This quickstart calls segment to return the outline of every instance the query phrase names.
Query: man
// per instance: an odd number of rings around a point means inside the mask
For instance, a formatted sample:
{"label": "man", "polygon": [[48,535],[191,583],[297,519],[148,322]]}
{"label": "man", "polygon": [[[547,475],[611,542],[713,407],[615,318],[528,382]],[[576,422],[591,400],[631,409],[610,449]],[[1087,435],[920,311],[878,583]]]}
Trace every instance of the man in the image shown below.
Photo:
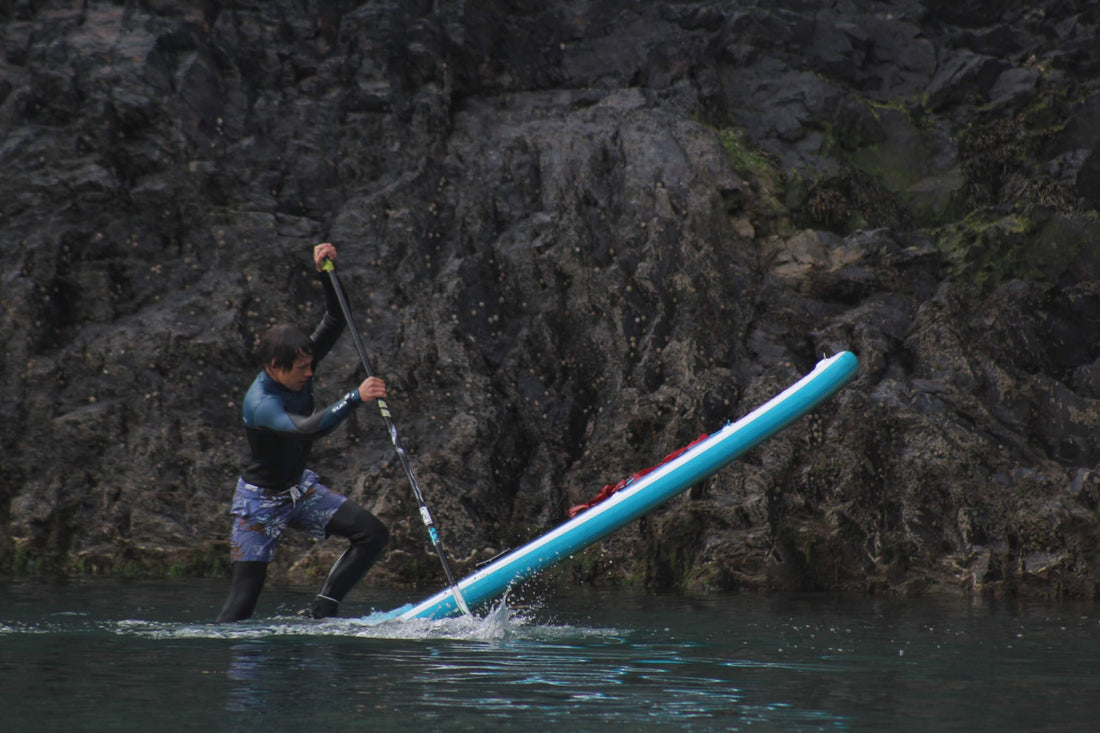
{"label": "man", "polygon": [[[262,337],[260,353],[263,368],[247,392],[243,405],[243,420],[252,458],[239,480],[232,504],[234,520],[231,542],[232,574],[231,591],[218,617],[219,623],[250,618],[264,583],[268,563],[285,527],[294,527],[319,538],[334,535],[349,539],[350,545],[333,566],[318,595],[312,601],[307,613],[316,619],[335,615],[346,594],[368,571],[388,540],[388,531],[378,519],[351,500],[328,489],[307,465],[313,440],[331,433],[361,403],[387,396],[384,381],[371,376],[328,408],[314,412],[312,376],[319,362],[331,350],[346,324],[335,290],[328,278],[323,278],[327,312],[312,336],[290,324],[275,325]],[[321,272],[326,258],[336,260],[336,248],[330,243],[321,243],[312,250],[316,271]]]}

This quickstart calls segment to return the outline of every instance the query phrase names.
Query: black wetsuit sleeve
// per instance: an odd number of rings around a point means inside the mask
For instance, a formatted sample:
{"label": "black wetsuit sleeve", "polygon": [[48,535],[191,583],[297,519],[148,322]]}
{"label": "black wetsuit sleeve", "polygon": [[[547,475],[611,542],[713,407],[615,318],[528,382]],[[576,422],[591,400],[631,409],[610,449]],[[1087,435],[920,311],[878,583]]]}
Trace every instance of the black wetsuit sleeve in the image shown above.
{"label": "black wetsuit sleeve", "polygon": [[357,390],[351,390],[332,405],[307,415],[295,414],[287,411],[280,400],[270,398],[259,401],[257,405],[248,411],[251,417],[246,422],[246,427],[312,438],[321,437],[330,432],[347,418],[352,409],[363,403]]}
{"label": "black wetsuit sleeve", "polygon": [[346,324],[340,303],[330,279],[322,273],[319,274],[324,288],[326,309],[323,319],[310,338],[313,344],[313,360],[314,366],[322,360],[332,348],[341,334]]}
{"label": "black wetsuit sleeve", "polygon": [[285,413],[294,427],[294,432],[314,438],[324,437],[338,427],[362,401],[357,390],[351,390],[335,403],[308,416],[304,416]]}

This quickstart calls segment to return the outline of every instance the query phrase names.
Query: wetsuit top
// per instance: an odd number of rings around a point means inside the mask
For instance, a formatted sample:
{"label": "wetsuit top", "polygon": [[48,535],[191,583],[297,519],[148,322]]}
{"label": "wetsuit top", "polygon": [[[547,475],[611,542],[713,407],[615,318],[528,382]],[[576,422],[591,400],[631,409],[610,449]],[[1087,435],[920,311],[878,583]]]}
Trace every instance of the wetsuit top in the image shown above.
{"label": "wetsuit top", "polygon": [[[325,409],[314,413],[313,384],[312,379],[299,391],[290,390],[271,377],[265,370],[260,372],[244,397],[242,414],[251,454],[251,459],[241,477],[248,483],[275,491],[283,491],[298,484],[308,461],[313,441],[330,433],[349,416],[353,408],[362,403],[356,388]],[[312,335],[314,369],[335,343],[345,326],[337,298],[330,282],[322,277],[325,289],[326,309],[325,317]]]}

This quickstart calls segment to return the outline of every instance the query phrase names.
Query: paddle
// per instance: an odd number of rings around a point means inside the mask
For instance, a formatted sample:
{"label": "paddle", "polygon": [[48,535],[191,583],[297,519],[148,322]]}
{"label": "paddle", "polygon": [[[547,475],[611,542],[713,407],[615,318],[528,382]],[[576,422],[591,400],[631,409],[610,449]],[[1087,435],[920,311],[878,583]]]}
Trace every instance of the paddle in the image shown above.
{"label": "paddle", "polygon": [[[394,447],[418,504],[420,514],[434,548],[440,560],[455,601],[463,613],[469,617],[471,613],[459,588],[445,554],[439,534],[435,527],[421,490],[414,476],[405,451],[400,442],[396,427],[384,399],[378,398],[376,402],[388,429]],[[327,274],[338,298],[344,317],[365,370],[368,377],[375,376],[358,330],[354,323],[347,300],[335,271],[335,265],[331,259],[325,258],[323,269]]]}

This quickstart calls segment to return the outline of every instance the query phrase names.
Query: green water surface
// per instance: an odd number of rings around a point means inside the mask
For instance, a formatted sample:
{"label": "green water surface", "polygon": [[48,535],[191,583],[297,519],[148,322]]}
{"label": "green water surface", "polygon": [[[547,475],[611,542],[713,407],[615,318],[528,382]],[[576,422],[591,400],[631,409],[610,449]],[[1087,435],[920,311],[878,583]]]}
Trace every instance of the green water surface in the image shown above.
{"label": "green water surface", "polygon": [[956,598],[893,599],[824,595],[654,596],[625,591],[557,591],[532,608],[501,608],[483,618],[373,623],[368,614],[420,599],[425,593],[358,591],[345,605],[354,618],[315,622],[294,615],[310,598],[310,588],[266,589],[256,620],[230,626],[212,623],[226,591],[224,581],[126,581],[99,579],[63,582],[0,579],[0,728],[4,731],[696,731],[1095,731],[1100,723],[1100,611],[1095,604],[1012,603]]}

